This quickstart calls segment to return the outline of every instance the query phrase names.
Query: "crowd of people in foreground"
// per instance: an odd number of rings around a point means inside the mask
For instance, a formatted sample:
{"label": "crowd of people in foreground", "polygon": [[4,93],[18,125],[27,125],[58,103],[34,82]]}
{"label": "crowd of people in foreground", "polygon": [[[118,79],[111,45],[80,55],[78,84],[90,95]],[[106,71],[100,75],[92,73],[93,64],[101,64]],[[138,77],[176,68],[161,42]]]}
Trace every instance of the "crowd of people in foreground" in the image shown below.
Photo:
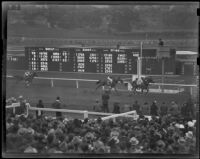
{"label": "crowd of people in foreground", "polygon": [[[175,114],[170,112],[166,114],[162,114],[158,119],[153,113],[151,121],[140,113],[139,118],[135,120],[131,118],[120,117],[113,121],[112,119],[103,121],[99,116],[97,119],[86,119],[82,120],[76,119],[68,119],[63,117],[62,114],[56,114],[56,118],[49,117],[42,113],[37,116],[30,114],[27,117],[23,115],[16,115],[11,112],[6,115],[6,152],[31,153],[40,153],[44,154],[55,153],[151,153],[174,154],[194,154],[196,151],[196,130],[197,122],[190,117],[192,116],[185,116],[181,114]],[[59,97],[53,105],[57,108],[59,105]],[[135,103],[136,106],[139,103]]]}

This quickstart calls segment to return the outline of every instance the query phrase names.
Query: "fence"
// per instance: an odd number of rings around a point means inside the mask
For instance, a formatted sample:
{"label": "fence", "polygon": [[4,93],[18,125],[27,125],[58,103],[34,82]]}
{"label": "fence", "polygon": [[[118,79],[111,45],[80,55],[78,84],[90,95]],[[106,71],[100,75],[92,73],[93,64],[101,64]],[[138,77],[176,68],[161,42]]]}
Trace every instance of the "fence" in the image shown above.
{"label": "fence", "polygon": [[[31,107],[29,103],[26,103],[26,107],[27,107],[25,116],[28,116],[29,114],[29,110],[39,111],[38,112],[39,116],[41,113],[41,111],[59,112],[66,113],[70,113],[83,114],[84,118],[84,119],[89,117],[89,115],[107,116],[109,116],[109,118],[103,118],[103,120],[105,120],[118,117],[123,116],[127,117],[136,118],[137,116],[137,115],[136,111],[134,111],[118,114],[109,113],[97,112],[91,112],[86,110],[82,111],[84,110],[77,110],[61,109],[45,108],[41,108]],[[15,109],[16,107],[20,107],[20,103],[13,103],[12,105],[6,106],[6,109],[13,108],[13,114],[15,114]],[[132,115],[128,115],[130,114],[134,114],[134,116]]]}

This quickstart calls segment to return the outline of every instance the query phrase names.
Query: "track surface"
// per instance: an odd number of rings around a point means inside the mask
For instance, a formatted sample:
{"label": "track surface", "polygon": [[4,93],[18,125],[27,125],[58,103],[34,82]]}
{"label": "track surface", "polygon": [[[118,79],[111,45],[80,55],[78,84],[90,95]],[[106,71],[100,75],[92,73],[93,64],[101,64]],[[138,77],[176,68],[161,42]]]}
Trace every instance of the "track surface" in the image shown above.
{"label": "track surface", "polygon": [[[95,86],[96,88],[95,82],[80,82],[79,85],[80,89],[76,89],[76,85],[75,81],[55,81],[53,89],[50,86],[50,80],[34,80],[32,85],[26,89],[23,81],[18,84],[15,83],[15,80],[7,78],[6,83],[6,99],[12,96],[17,97],[20,95],[22,95],[27,99],[31,106],[35,106],[39,99],[42,99],[46,107],[51,107],[51,102],[52,104],[59,95],[63,104],[63,108],[69,109],[84,110],[92,110],[93,105],[97,99],[101,101],[101,96],[102,92],[101,88],[95,92]],[[173,100],[174,100],[181,104],[187,100],[188,96],[185,94],[163,94],[151,93],[144,95],[139,94],[130,96],[130,92],[119,92],[119,94],[113,93],[110,95],[110,99],[109,103],[110,113],[113,109],[113,102],[119,102],[121,107],[125,104],[133,104],[135,100],[138,100],[141,105],[147,102],[150,104],[155,100],[157,100],[159,106],[164,100],[168,105]],[[100,77],[95,74],[88,76],[89,75],[82,76],[84,75],[74,74],[80,78],[93,79],[101,79],[104,77]],[[52,77],[47,73],[42,73],[42,76]],[[69,74],[65,74],[69,78],[75,78]],[[57,77],[59,74],[54,73],[54,77]],[[10,74],[9,70],[9,75],[13,75],[15,74]],[[18,75],[19,73],[14,72]],[[118,86],[121,87],[126,87],[124,86]]]}

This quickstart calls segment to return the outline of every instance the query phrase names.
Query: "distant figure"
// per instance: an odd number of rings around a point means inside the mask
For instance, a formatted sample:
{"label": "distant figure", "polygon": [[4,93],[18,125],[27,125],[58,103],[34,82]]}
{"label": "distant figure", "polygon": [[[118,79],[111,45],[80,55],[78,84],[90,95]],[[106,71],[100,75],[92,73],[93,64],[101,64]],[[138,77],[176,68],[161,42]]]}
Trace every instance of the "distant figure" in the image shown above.
{"label": "distant figure", "polygon": [[109,111],[108,105],[110,97],[109,95],[109,91],[105,91],[102,95],[102,102],[103,108],[103,112],[109,112]]}
{"label": "distant figure", "polygon": [[24,99],[23,100],[23,96],[19,96],[18,100],[19,98],[20,107],[16,107],[15,109],[15,113],[16,115],[20,115],[25,114],[27,108],[26,107],[26,103]]}
{"label": "distant figure", "polygon": [[117,49],[121,49],[120,48],[121,43],[118,43],[117,45]]}
{"label": "distant figure", "polygon": [[162,39],[160,37],[158,45],[162,47],[164,46],[164,43]]}
{"label": "distant figure", "polygon": [[[39,100],[38,104],[35,106],[38,108],[44,108],[44,106],[42,100]],[[43,111],[39,111],[42,113],[40,115],[38,110],[37,112],[36,110],[36,118],[40,118],[38,117],[43,116]]]}
{"label": "distant figure", "polygon": [[153,116],[158,116],[158,110],[157,101],[154,101],[150,107],[150,115]]}
{"label": "distant figure", "polygon": [[149,106],[147,102],[145,102],[141,107],[141,111],[143,115],[149,115]]}
{"label": "distant figure", "polygon": [[170,108],[169,109],[169,113],[172,115],[178,115],[179,114],[179,110],[178,105],[174,102],[176,101],[172,101],[171,104]]}
{"label": "distant figure", "polygon": [[136,110],[137,114],[140,114],[141,112],[140,108],[141,110],[139,103],[138,105],[138,101],[136,100],[132,107],[133,110]]}
{"label": "distant figure", "polygon": [[184,103],[183,104],[181,108],[181,113],[182,117],[186,118],[184,117],[186,117],[188,113],[186,109],[186,105],[188,104]]}
{"label": "distant figure", "polygon": [[194,118],[195,113],[193,112],[195,111],[194,108],[194,104],[191,98],[189,98],[186,103],[185,112],[187,113],[185,113],[187,118],[188,117]]}
{"label": "distant figure", "polygon": [[107,78],[109,84],[112,84],[113,80],[113,78],[109,76]]}
{"label": "distant figure", "polygon": [[93,111],[100,112],[102,111],[102,107],[99,101],[100,100],[96,100],[96,101],[93,107]]}
{"label": "distant figure", "polygon": [[118,102],[115,102],[114,104],[113,113],[119,114],[120,112],[120,107]]}
{"label": "distant figure", "polygon": [[167,115],[168,111],[168,108],[165,102],[163,102],[160,108],[160,115],[162,116]]}
{"label": "distant figure", "polygon": [[[61,109],[61,106],[60,97],[57,97],[56,100],[52,105],[53,108],[57,109]],[[56,117],[57,119],[61,119],[62,117],[62,113],[60,112],[56,112]]]}

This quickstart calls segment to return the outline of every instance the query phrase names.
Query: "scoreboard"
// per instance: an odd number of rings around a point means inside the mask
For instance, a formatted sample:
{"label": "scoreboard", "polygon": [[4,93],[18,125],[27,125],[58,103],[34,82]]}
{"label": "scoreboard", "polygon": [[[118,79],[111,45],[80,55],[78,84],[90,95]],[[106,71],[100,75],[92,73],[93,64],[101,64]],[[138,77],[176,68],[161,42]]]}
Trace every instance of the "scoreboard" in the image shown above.
{"label": "scoreboard", "polygon": [[[118,49],[96,48],[48,48],[42,47],[38,48],[28,47],[25,50],[25,58],[28,63],[28,69],[38,71],[49,71],[72,72],[79,72],[84,73],[82,72],[99,73],[110,73],[131,74],[137,74],[137,57],[140,53],[140,49]],[[156,56],[156,49],[150,49],[151,55]],[[151,53],[154,52],[154,54]]]}
{"label": "scoreboard", "polygon": [[[43,47],[25,47],[25,56],[21,56],[14,54],[7,55],[7,63],[6,65],[7,69],[27,70],[42,71],[70,72],[85,73],[83,72],[92,73],[105,73],[128,74],[137,74],[137,58],[140,54],[140,49],[134,49],[136,48],[128,49],[99,48],[65,48]],[[164,70],[165,74],[175,74],[176,70],[176,60],[174,54],[175,51],[172,48],[165,52],[163,57],[162,56],[162,52],[155,48],[144,48],[142,51],[142,74],[162,74],[162,60],[161,58],[164,58]],[[166,52],[169,55],[166,58]]]}

